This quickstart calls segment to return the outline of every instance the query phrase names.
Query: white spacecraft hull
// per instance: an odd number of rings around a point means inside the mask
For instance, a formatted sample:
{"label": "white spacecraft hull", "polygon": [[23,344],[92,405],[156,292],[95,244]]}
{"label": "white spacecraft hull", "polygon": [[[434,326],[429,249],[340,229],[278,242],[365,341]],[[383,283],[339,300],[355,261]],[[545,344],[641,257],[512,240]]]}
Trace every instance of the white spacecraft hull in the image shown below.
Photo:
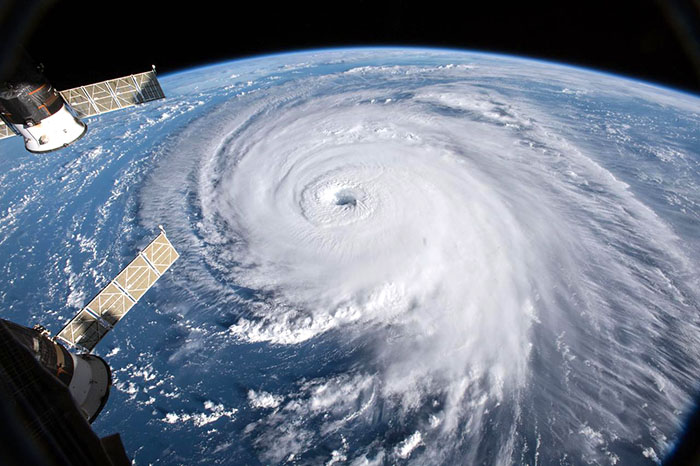
{"label": "white spacecraft hull", "polygon": [[36,153],[42,153],[56,150],[65,147],[81,138],[87,132],[87,126],[83,122],[72,115],[68,110],[66,105],[63,105],[61,109],[52,115],[45,118],[35,125],[29,126],[22,124],[15,125],[15,128],[24,139],[26,149],[31,152]]}

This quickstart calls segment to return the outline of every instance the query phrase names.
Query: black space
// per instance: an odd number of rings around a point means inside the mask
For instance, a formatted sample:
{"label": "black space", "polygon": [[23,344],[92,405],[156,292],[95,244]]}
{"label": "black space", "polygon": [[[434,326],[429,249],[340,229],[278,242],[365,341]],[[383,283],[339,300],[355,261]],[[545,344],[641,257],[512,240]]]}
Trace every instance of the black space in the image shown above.
{"label": "black space", "polygon": [[[559,2],[544,3],[488,1],[479,2],[405,1],[301,2],[271,3],[143,1],[122,3],[79,0],[42,0],[43,7],[32,25],[27,26],[25,46],[34,59],[45,64],[47,77],[60,89],[149,69],[153,62],[161,73],[202,64],[255,55],[300,49],[358,45],[424,45],[500,52],[565,62],[626,75],[700,93],[700,67],[694,67],[693,54],[698,64],[700,2],[693,0],[662,0]],[[5,0],[19,4],[23,0]]]}

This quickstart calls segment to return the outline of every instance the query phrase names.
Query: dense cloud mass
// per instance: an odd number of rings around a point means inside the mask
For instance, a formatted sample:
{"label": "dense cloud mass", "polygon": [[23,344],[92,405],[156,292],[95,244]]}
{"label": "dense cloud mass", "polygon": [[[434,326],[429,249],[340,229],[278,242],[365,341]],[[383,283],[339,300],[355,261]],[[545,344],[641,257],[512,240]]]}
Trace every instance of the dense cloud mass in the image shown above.
{"label": "dense cloud mass", "polygon": [[[200,257],[196,288],[206,294],[229,295],[232,285],[250,291],[229,297],[241,311],[227,332],[238,341],[294,346],[312,339],[335,339],[342,348],[365,347],[350,368],[280,391],[285,400],[247,429],[264,462],[314,457],[321,445],[342,439],[333,453],[360,463],[414,459],[428,463],[493,460],[496,464],[529,461],[546,450],[546,457],[615,462],[631,448],[663,451],[688,395],[697,353],[697,322],[686,322],[683,316],[697,307],[697,294],[687,285],[697,278],[697,258],[683,249],[683,239],[604,165],[611,144],[588,132],[595,128],[582,113],[578,129],[549,115],[551,110],[515,86],[511,69],[450,64],[433,66],[366,66],[285,82],[227,101],[190,127],[164,158],[178,172],[152,187],[161,194],[156,210],[175,204],[175,211],[198,210],[198,218],[173,216],[194,257]],[[573,72],[575,90],[558,86],[560,97],[592,88]],[[587,148],[565,133],[578,130]],[[602,98],[618,99],[616,86]],[[689,329],[669,338],[671,328]],[[492,78],[503,70],[505,83]]]}
{"label": "dense cloud mass", "polygon": [[[621,79],[543,63],[467,53],[418,50],[358,50],[285,55],[219,65],[164,78],[167,102],[139,111],[119,130],[98,121],[90,126],[106,142],[82,153],[80,170],[69,164],[57,167],[56,196],[70,206],[56,214],[82,226],[82,217],[69,217],[76,193],[105,201],[89,207],[98,225],[77,237],[75,257],[65,264],[71,306],[78,306],[100,278],[87,279],[76,272],[79,260],[99,271],[98,250],[116,239],[127,243],[161,222],[182,256],[154,294],[158,309],[133,311],[121,325],[127,342],[104,342],[117,376],[113,398],[134,408],[130,418],[109,405],[101,423],[128,432],[137,423],[151,428],[125,441],[138,446],[136,461],[249,463],[346,464],[638,464],[659,461],[677,439],[696,388],[700,357],[699,119],[697,98]],[[32,205],[17,193],[15,219]],[[120,182],[99,181],[110,169]],[[4,232],[17,236],[10,217]]]}

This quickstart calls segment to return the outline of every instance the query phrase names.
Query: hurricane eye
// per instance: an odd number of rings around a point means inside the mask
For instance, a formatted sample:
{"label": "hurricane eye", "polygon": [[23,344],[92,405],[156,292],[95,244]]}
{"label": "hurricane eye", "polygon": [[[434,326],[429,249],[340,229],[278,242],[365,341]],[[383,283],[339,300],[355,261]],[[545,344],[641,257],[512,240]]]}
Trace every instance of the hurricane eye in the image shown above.
{"label": "hurricane eye", "polygon": [[355,207],[357,204],[357,198],[354,192],[348,189],[344,189],[335,194],[335,204],[339,206],[348,207]]}

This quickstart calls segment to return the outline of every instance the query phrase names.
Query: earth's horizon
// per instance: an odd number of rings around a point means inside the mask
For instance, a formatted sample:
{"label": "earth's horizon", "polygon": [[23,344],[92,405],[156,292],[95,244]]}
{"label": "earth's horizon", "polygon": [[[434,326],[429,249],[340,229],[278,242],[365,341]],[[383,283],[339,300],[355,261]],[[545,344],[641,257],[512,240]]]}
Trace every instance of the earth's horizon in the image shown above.
{"label": "earth's horizon", "polygon": [[239,65],[251,61],[279,58],[290,56],[315,55],[323,53],[402,51],[407,52],[416,52],[465,54],[511,60],[537,63],[605,77],[629,81],[636,84],[652,87],[662,91],[685,95],[696,99],[700,98],[700,93],[668,83],[662,81],[648,80],[634,75],[603,68],[593,67],[541,57],[514,54],[506,52],[486,51],[475,49],[464,49],[445,46],[413,45],[408,46],[394,45],[381,45],[377,46],[365,45],[349,46],[313,47],[243,56],[227,60],[203,62],[190,67],[158,73],[159,79],[172,79],[179,75],[201,71],[210,68]]}

